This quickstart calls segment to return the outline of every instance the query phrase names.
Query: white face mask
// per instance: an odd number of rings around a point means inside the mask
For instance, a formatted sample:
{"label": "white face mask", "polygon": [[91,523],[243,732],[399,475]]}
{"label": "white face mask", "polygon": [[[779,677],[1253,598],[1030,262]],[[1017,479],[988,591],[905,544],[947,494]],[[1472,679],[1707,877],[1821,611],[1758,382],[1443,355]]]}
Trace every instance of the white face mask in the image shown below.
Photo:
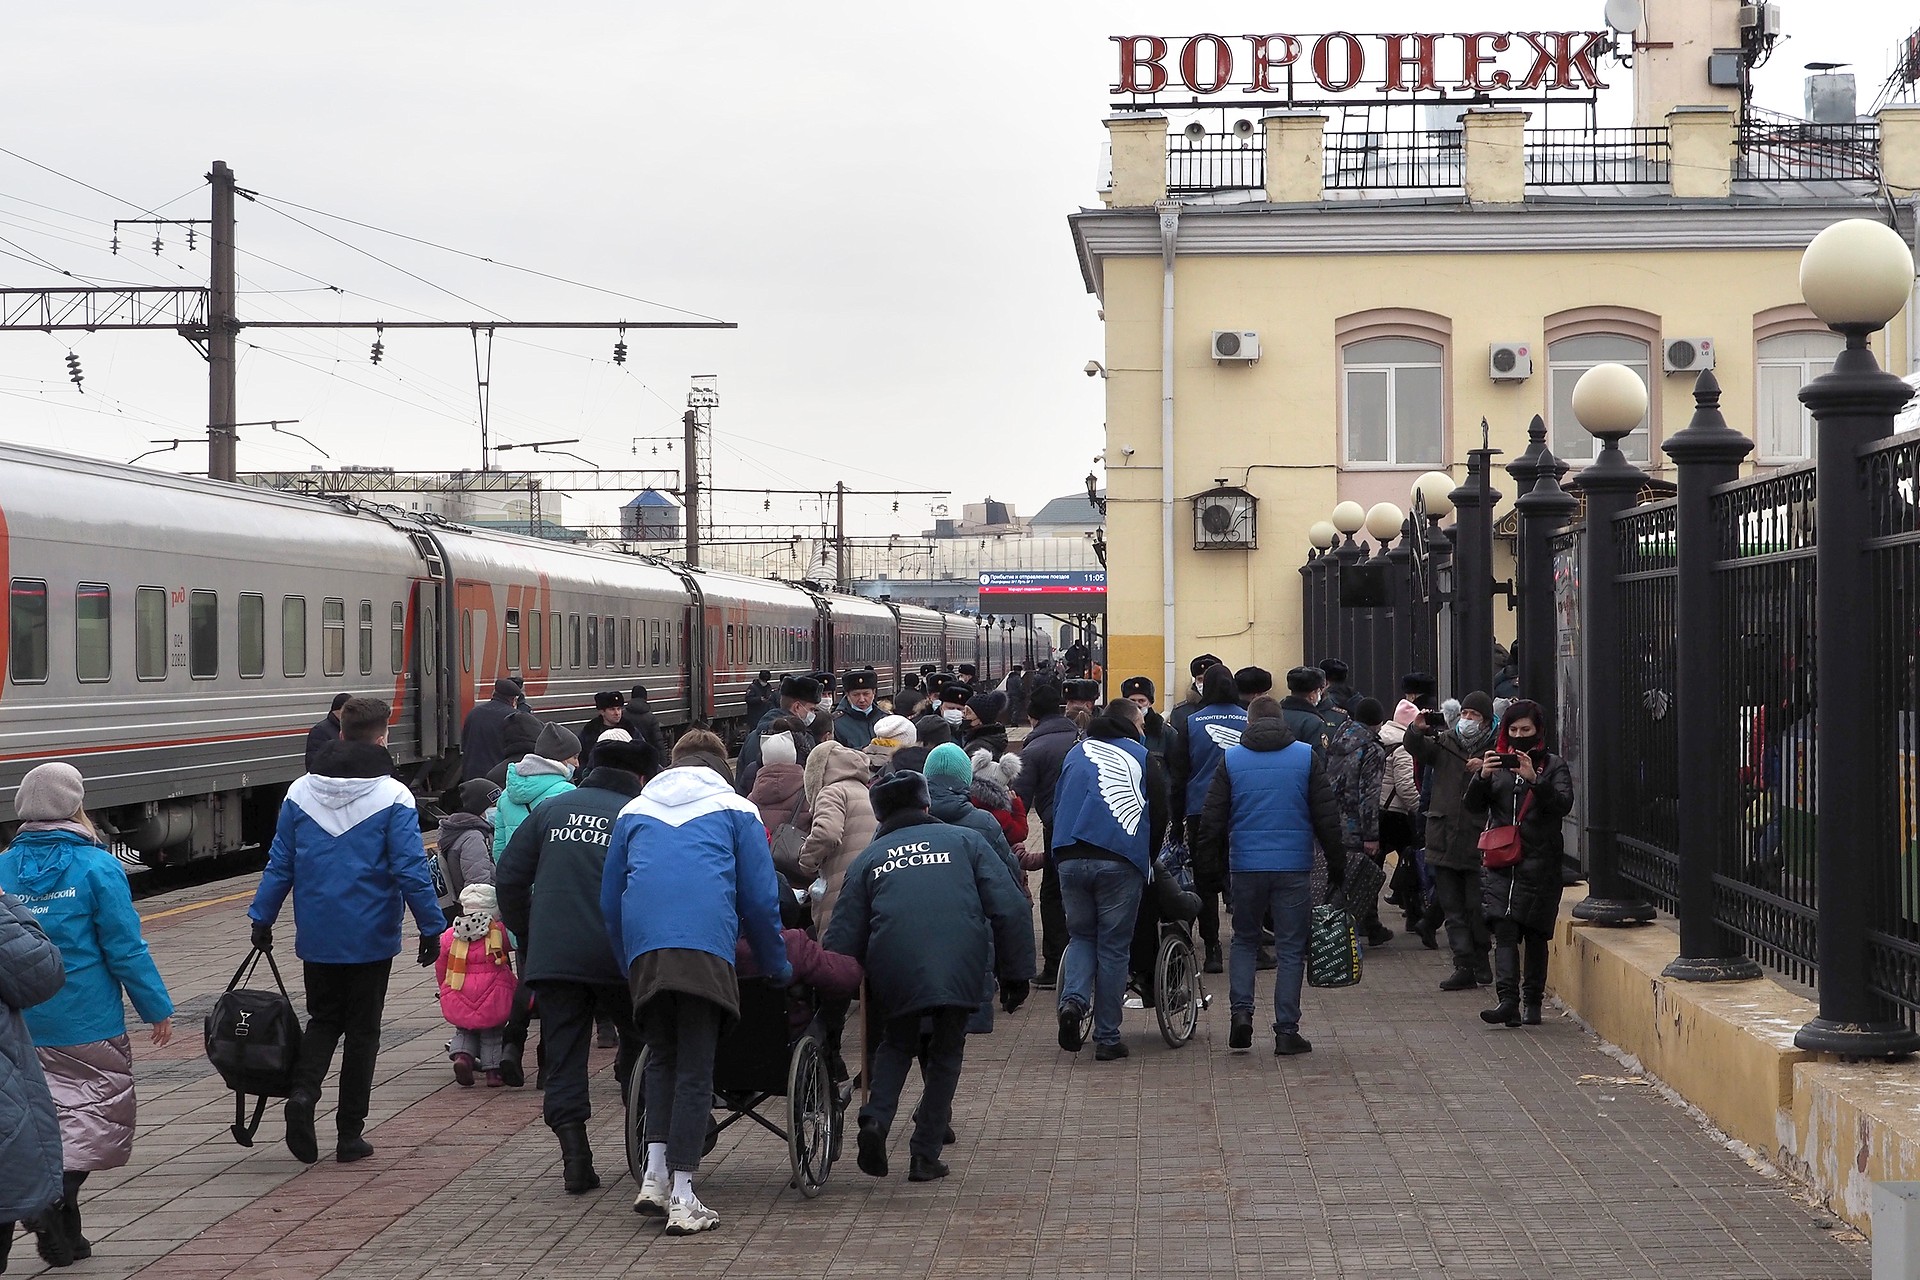
{"label": "white face mask", "polygon": [[959,708],[947,707],[940,712],[942,717],[948,724],[957,725],[963,723],[963,714]]}

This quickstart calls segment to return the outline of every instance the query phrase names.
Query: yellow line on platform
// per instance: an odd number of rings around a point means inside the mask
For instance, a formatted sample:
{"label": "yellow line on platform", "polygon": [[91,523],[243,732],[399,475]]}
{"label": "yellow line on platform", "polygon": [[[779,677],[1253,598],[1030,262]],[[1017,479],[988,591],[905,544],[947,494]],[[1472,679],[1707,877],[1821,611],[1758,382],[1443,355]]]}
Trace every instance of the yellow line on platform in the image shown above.
{"label": "yellow line on platform", "polygon": [[228,895],[214,899],[185,905],[161,911],[148,915],[143,915],[139,918],[145,922],[191,912],[217,905],[248,899],[254,896],[252,891]]}

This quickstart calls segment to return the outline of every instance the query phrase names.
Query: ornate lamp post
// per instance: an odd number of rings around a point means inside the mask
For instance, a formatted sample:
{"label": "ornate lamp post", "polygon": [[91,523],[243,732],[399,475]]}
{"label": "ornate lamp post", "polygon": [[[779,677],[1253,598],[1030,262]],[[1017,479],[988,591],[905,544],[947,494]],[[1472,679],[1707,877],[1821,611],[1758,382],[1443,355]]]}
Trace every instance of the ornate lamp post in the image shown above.
{"label": "ornate lamp post", "polygon": [[[1351,611],[1340,608],[1340,581],[1347,567],[1363,563],[1368,556],[1357,540],[1357,535],[1365,524],[1365,510],[1356,502],[1348,500],[1337,504],[1330,514],[1329,521],[1343,538],[1334,551],[1334,564],[1330,571],[1332,580],[1329,595],[1334,621],[1331,628],[1331,651],[1352,663],[1358,655],[1353,652],[1359,632],[1358,619]],[[1307,655],[1305,661],[1316,661],[1323,655]]]}
{"label": "ornate lamp post", "polygon": [[1868,337],[1902,311],[1914,281],[1914,259],[1899,235],[1879,222],[1851,218],[1829,227],[1815,238],[1803,255],[1800,276],[1804,299],[1820,318],[1847,339],[1831,372],[1805,386],[1799,395],[1817,421],[1816,460],[1816,795],[1818,1016],[1799,1029],[1794,1042],[1801,1049],[1861,1057],[1897,1056],[1920,1050],[1920,1040],[1869,987],[1869,929],[1887,918],[1890,894],[1898,884],[1888,865],[1900,852],[1877,841],[1870,778],[1884,768],[1871,680],[1876,644],[1893,642],[1861,624],[1861,603],[1873,597],[1867,545],[1871,496],[1857,457],[1862,445],[1893,433],[1893,417],[1913,394],[1904,381],[1880,369],[1867,345]]}
{"label": "ornate lamp post", "polygon": [[[1449,565],[1453,544],[1441,527],[1439,522],[1455,510],[1450,495],[1455,483],[1445,472],[1433,471],[1417,477],[1410,489],[1411,516],[1416,536],[1406,542],[1414,552],[1414,604],[1421,642],[1406,670],[1422,670],[1451,685],[1448,666],[1439,650],[1441,631],[1439,617],[1441,606],[1450,602]],[[1446,687],[1442,695],[1460,692]]]}
{"label": "ornate lamp post", "polygon": [[1312,549],[1308,563],[1302,568],[1306,621],[1303,636],[1306,651],[1302,661],[1314,661],[1313,654],[1324,652],[1332,642],[1332,616],[1328,592],[1328,584],[1334,562],[1328,554],[1340,535],[1337,529],[1330,521],[1322,520],[1313,524],[1307,532]]}
{"label": "ornate lamp post", "polygon": [[[1602,443],[1594,463],[1581,472],[1576,483],[1587,495],[1586,535],[1581,568],[1581,641],[1586,688],[1597,692],[1617,689],[1620,645],[1619,605],[1613,544],[1613,517],[1634,505],[1647,476],[1622,453],[1619,441],[1639,427],[1647,416],[1648,394],[1638,375],[1621,364],[1597,364],[1580,377],[1572,395],[1572,408],[1579,423]],[[1647,922],[1654,917],[1654,907],[1631,893],[1618,869],[1617,826],[1623,759],[1622,707],[1619,698],[1601,695],[1595,699],[1587,718],[1585,844],[1589,895],[1573,908],[1574,917],[1605,926]]]}
{"label": "ornate lamp post", "polygon": [[[1394,677],[1410,669],[1413,633],[1410,618],[1400,611],[1408,596],[1405,584],[1411,552],[1405,541],[1389,550],[1389,545],[1405,532],[1405,515],[1398,506],[1389,502],[1381,502],[1368,509],[1365,527],[1376,543],[1378,560],[1386,569],[1385,577],[1391,593],[1387,604],[1392,620],[1391,625],[1374,627],[1372,636],[1376,672],[1383,671]],[[1375,688],[1384,687],[1376,677]]]}
{"label": "ornate lamp post", "polygon": [[1469,451],[1468,478],[1448,496],[1459,512],[1455,527],[1456,587],[1454,594],[1454,690],[1457,696],[1478,689],[1491,690],[1493,675],[1493,583],[1492,572],[1493,510],[1501,494],[1491,485],[1492,458],[1501,451],[1487,445],[1488,429],[1484,418],[1481,423],[1482,447]]}
{"label": "ornate lamp post", "polygon": [[1519,654],[1519,683],[1523,695],[1556,712],[1557,616],[1551,537],[1578,511],[1578,501],[1561,487],[1560,479],[1569,468],[1548,449],[1544,419],[1535,414],[1529,426],[1527,450],[1506,469],[1517,480],[1518,548],[1517,574]]}

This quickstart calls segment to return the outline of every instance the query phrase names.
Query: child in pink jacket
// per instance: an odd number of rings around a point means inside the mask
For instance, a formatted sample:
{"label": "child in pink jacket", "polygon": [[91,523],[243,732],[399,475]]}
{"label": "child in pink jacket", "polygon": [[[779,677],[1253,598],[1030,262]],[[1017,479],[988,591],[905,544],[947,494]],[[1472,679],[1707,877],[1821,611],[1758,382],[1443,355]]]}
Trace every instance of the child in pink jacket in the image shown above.
{"label": "child in pink jacket", "polygon": [[459,895],[460,915],[442,936],[436,969],[442,1013],[455,1030],[448,1047],[456,1080],[464,1087],[472,1087],[476,1066],[484,1072],[488,1087],[499,1087],[504,1083],[500,1072],[504,1030],[510,1016],[516,986],[507,931],[499,919],[496,892],[492,884],[469,884]]}

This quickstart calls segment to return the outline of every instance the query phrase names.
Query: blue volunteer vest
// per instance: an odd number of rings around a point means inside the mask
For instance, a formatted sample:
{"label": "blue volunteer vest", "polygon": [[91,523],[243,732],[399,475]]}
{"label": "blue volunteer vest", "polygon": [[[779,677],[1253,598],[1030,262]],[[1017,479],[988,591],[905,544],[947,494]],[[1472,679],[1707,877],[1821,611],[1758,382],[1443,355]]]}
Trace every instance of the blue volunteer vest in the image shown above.
{"label": "blue volunteer vest", "polygon": [[1188,717],[1185,727],[1190,772],[1184,799],[1186,815],[1190,817],[1202,813],[1207,792],[1224,751],[1237,743],[1247,724],[1247,714],[1244,708],[1231,704],[1212,704],[1198,708]]}
{"label": "blue volunteer vest", "polygon": [[1048,834],[1053,850],[1082,841],[1125,857],[1144,876],[1149,874],[1151,841],[1145,787],[1147,752],[1141,744],[1129,739],[1086,739],[1072,748],[1064,758],[1055,798],[1055,820]]}
{"label": "blue volunteer vest", "polygon": [[1311,871],[1314,865],[1315,839],[1311,817],[1309,784],[1315,749],[1297,740],[1279,751],[1256,751],[1241,745],[1223,752],[1222,763],[1232,782],[1232,809],[1229,835],[1230,871]]}

